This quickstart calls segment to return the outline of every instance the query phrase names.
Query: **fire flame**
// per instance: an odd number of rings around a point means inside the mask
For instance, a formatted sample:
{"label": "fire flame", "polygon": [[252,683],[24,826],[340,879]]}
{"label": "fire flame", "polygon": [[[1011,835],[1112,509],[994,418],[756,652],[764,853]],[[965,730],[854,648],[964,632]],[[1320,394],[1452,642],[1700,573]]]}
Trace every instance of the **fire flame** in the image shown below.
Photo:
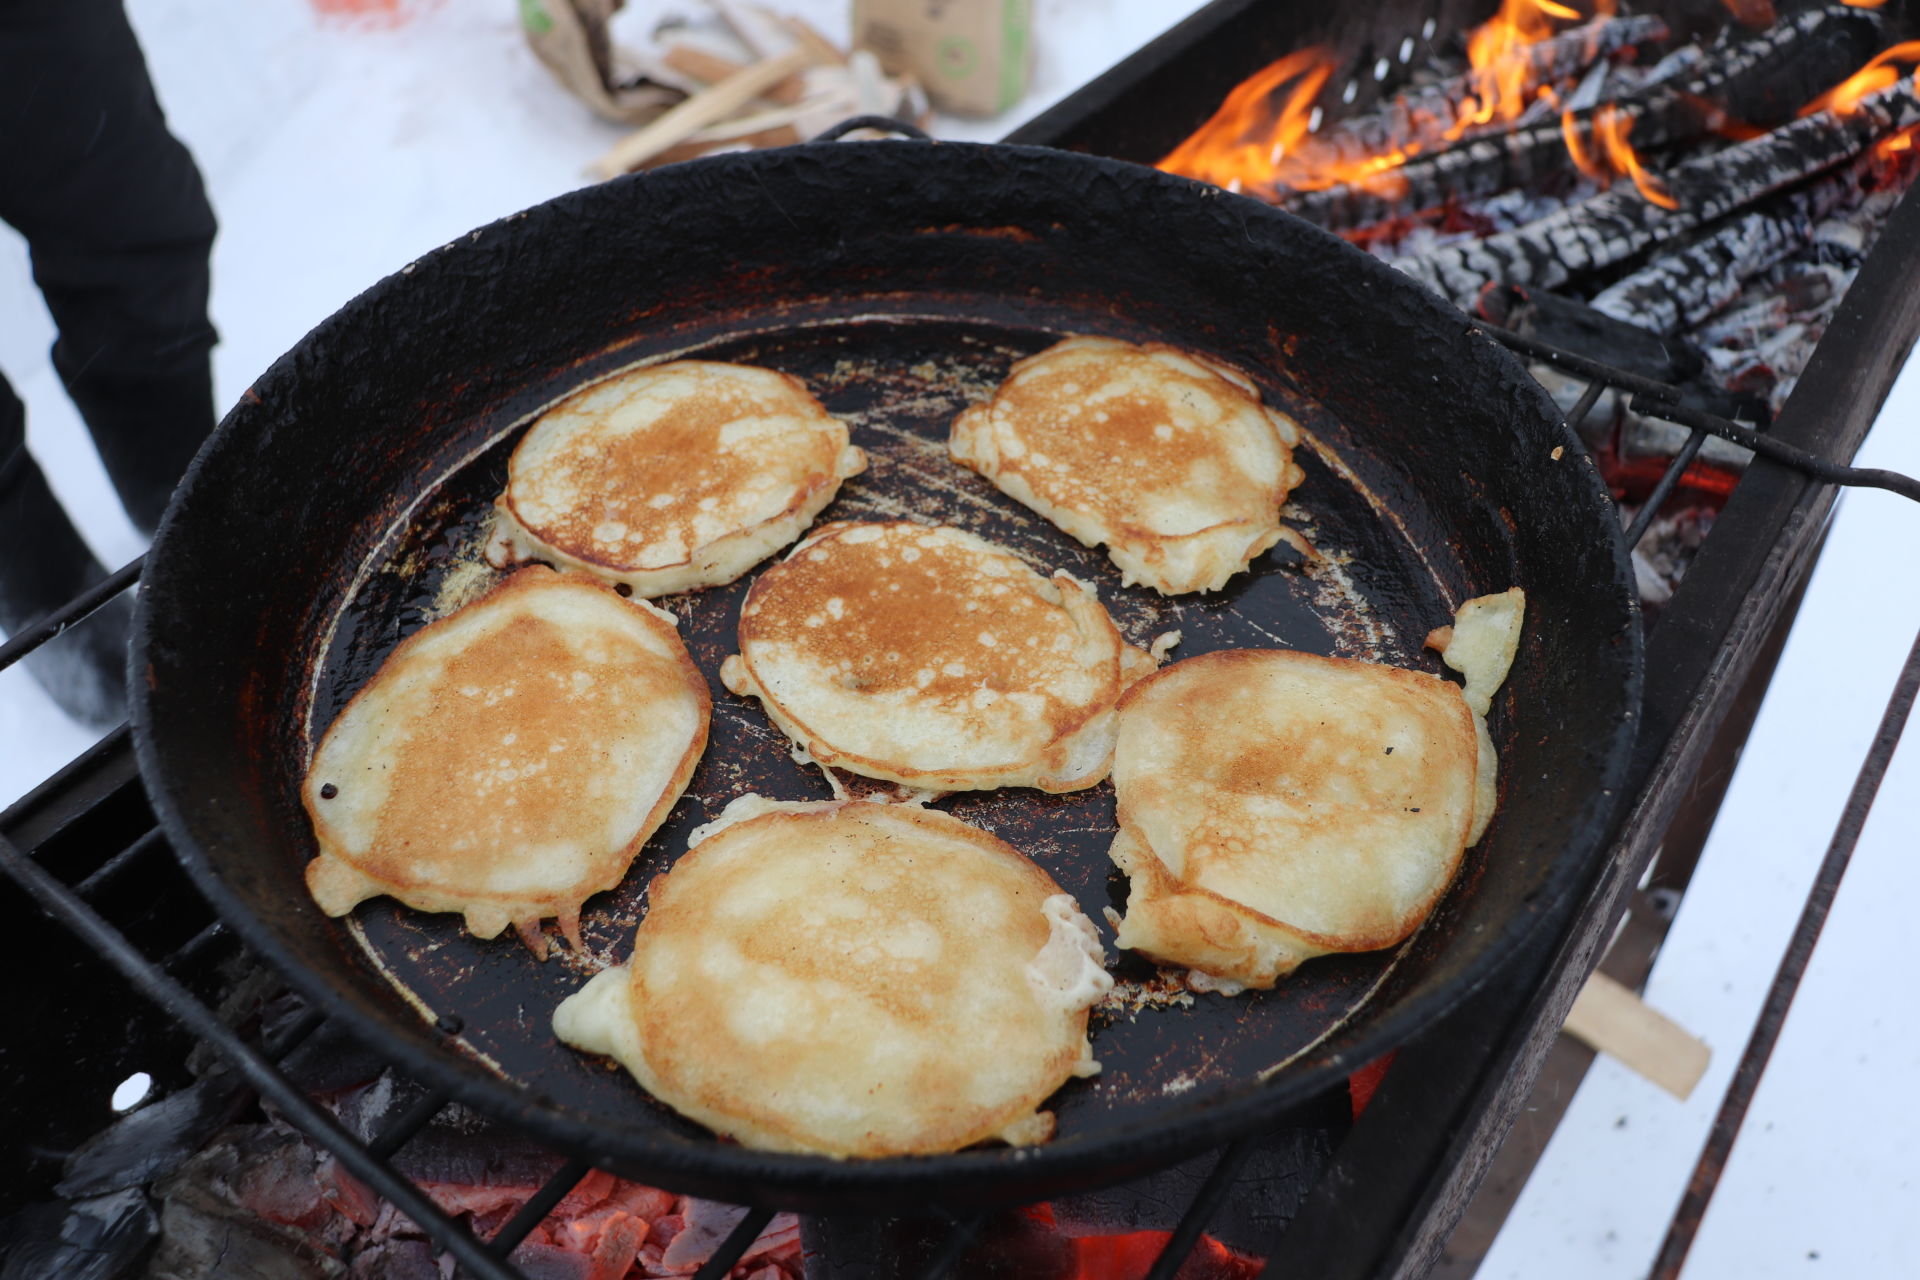
{"label": "fire flame", "polygon": [[[1160,162],[1158,167],[1238,191],[1316,190],[1339,184],[1354,184],[1392,199],[1405,187],[1395,170],[1436,143],[1451,141],[1478,126],[1515,119],[1549,88],[1538,83],[1526,50],[1554,33],[1556,22],[1580,20],[1587,15],[1556,0],[1503,0],[1499,13],[1468,36],[1470,92],[1448,118],[1417,117],[1412,122],[1409,136],[1380,153],[1355,159],[1315,137],[1318,121],[1315,102],[1338,66],[1329,48],[1316,46],[1289,54],[1238,85],[1208,122]],[[1611,14],[1613,0],[1600,0],[1596,13]]]}
{"label": "fire flame", "polygon": [[[1902,74],[1892,63],[1920,64],[1920,41],[1907,41],[1892,46],[1872,59],[1853,74],[1803,107],[1798,114],[1805,117],[1827,109],[1843,116],[1857,111],[1863,98],[1892,87],[1900,80]],[[1916,77],[1916,86],[1920,88],[1920,77]]]}
{"label": "fire flame", "polygon": [[1491,122],[1515,119],[1530,105],[1535,87],[1525,49],[1553,34],[1553,19],[1578,20],[1585,15],[1551,0],[1503,0],[1501,10],[1489,21],[1473,31],[1468,38],[1468,55],[1475,94],[1464,101],[1454,125],[1442,135],[1448,140],[1458,139],[1467,129]]}
{"label": "fire flame", "polygon": [[1671,210],[1680,207],[1662,181],[1646,169],[1627,139],[1635,120],[1631,114],[1611,104],[1598,107],[1591,119],[1592,138],[1598,145],[1598,152],[1590,148],[1582,132],[1577,114],[1569,110],[1561,113],[1562,136],[1570,157],[1580,172],[1605,185],[1621,174],[1630,177],[1643,197],[1659,207]]}

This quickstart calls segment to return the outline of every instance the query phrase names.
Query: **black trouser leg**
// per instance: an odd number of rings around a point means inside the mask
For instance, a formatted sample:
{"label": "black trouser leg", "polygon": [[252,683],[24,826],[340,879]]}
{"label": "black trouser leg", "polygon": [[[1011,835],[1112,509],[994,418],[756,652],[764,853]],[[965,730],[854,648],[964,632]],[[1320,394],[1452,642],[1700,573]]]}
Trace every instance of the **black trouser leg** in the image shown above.
{"label": "black trouser leg", "polygon": [[[105,572],[70,521],[24,443],[24,410],[8,384],[0,377],[0,632],[13,636],[105,576]],[[26,667],[61,707],[80,722],[103,729],[125,717],[124,667],[131,605],[125,594],[27,656]]]}
{"label": "black trouser leg", "polygon": [[209,353],[216,337],[207,317],[208,257],[216,225],[198,172],[185,149],[169,134],[120,0],[0,0],[0,215],[28,240],[35,277],[59,330],[53,361],[92,434],[109,476],[136,526],[150,533],[174,486],[214,422]]}

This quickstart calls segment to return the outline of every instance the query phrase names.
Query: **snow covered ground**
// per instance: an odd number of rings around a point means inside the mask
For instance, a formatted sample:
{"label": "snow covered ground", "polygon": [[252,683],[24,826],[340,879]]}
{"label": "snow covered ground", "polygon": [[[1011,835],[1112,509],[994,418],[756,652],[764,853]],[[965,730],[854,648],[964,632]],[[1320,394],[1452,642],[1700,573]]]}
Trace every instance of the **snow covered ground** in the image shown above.
{"label": "snow covered ground", "polygon": [[[522,45],[513,0],[449,0],[414,5],[409,21],[380,27],[319,15],[308,0],[127,0],[174,128],[198,155],[223,226],[215,257],[216,387],[223,406],[315,323],[374,280],[468,229],[584,183],[584,166],[620,136],[556,88]],[[1590,1075],[1487,1263],[1486,1276],[1633,1277],[1644,1273],[1685,1180],[1920,615],[1920,575],[1887,562],[1920,541],[1920,509],[1883,494],[1850,495],[1697,877],[1654,975],[1648,998],[1714,1045],[1715,1063],[1691,1103],[1678,1104],[1604,1060]],[[1920,1148],[1920,1115],[1898,1087],[1920,1078],[1920,1035],[1905,986],[1890,963],[1920,890],[1920,746],[1909,743],[1898,758],[1687,1271],[1688,1277],[1915,1274],[1916,1193],[1903,1153]],[[45,358],[53,335],[17,240],[0,228],[0,363],[29,407],[30,444],[104,561],[116,565],[141,551]],[[1034,90],[1018,110],[994,122],[941,121],[942,136],[994,138],[1198,7],[1197,0],[1038,0]],[[0,674],[0,805],[18,796],[88,744],[20,670]],[[1867,446],[1865,462],[1920,474],[1920,373],[1909,370]],[[837,39],[846,34],[846,0],[781,0]]]}

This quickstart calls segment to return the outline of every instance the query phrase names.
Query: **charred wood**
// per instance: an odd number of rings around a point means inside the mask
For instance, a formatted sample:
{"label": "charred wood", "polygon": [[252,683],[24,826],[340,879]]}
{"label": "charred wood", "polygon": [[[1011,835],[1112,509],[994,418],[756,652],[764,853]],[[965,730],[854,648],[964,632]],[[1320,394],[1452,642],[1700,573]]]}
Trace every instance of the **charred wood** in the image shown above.
{"label": "charred wood", "polygon": [[[1388,152],[1412,139],[1447,134],[1468,138],[1506,128],[1505,122],[1468,123],[1467,104],[1479,96],[1478,79],[1468,72],[1404,91],[1369,112],[1330,124],[1313,139],[1315,154],[1347,163]],[[1527,60],[1527,81],[1530,87],[1553,84],[1575,77],[1589,65],[1631,46],[1665,39],[1668,30],[1663,20],[1647,14],[1595,21],[1561,33],[1528,47],[1523,53]]]}
{"label": "charred wood", "polygon": [[1511,286],[1491,286],[1482,292],[1474,308],[1480,316],[1500,326],[1600,362],[1665,384],[1680,385],[1698,376],[1705,367],[1705,357],[1692,344],[1680,339],[1663,336],[1579,302],[1540,290]]}
{"label": "charred wood", "polygon": [[1599,362],[1676,388],[1683,405],[1730,419],[1765,422],[1771,415],[1762,401],[1730,395],[1709,374],[1707,357],[1691,343],[1673,336],[1657,334],[1597,311],[1582,302],[1540,290],[1491,286],[1482,292],[1475,309],[1478,315],[1506,329]]}
{"label": "charred wood", "polygon": [[1593,310],[1657,333],[1668,334],[1697,324],[1734,301],[1748,281],[1810,243],[1819,220],[1858,191],[1851,175],[1843,175],[1773,198],[1748,211],[1730,217],[1671,254],[1662,255],[1597,294],[1592,301]]}
{"label": "charred wood", "polygon": [[1811,98],[1857,68],[1880,46],[1882,24],[1874,12],[1841,6],[1806,11],[1756,37],[1739,42],[1684,82],[1646,85],[1638,94],[1571,113],[1570,124],[1557,121],[1467,140],[1443,150],[1426,152],[1367,181],[1284,195],[1278,202],[1291,212],[1331,229],[1354,228],[1457,200],[1485,197],[1513,187],[1535,185],[1576,172],[1566,136],[1571,129],[1583,149],[1594,150],[1594,120],[1601,109],[1618,112],[1629,124],[1632,144],[1639,151],[1701,137],[1734,121],[1763,127],[1780,123]]}
{"label": "charred wood", "polygon": [[1920,122],[1920,99],[1909,82],[1862,99],[1857,110],[1843,117],[1825,111],[1672,169],[1664,182],[1680,207],[1670,211],[1648,203],[1632,187],[1617,188],[1516,229],[1396,261],[1395,266],[1466,308],[1488,283],[1529,284],[1551,289],[1582,274],[1625,263],[1648,249],[1671,240],[1846,161],[1880,135]]}

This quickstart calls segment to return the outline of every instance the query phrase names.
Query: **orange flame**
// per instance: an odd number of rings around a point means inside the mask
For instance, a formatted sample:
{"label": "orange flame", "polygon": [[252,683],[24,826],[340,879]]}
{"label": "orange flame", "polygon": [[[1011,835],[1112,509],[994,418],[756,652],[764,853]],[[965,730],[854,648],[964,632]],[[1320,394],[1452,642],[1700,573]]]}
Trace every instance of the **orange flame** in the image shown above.
{"label": "orange flame", "polygon": [[1612,105],[1602,105],[1592,116],[1592,137],[1598,149],[1590,149],[1574,112],[1563,112],[1561,118],[1562,136],[1571,158],[1579,171],[1603,184],[1609,184],[1617,175],[1629,176],[1645,199],[1661,208],[1676,209],[1678,204],[1663,183],[1646,169],[1627,140],[1635,119],[1628,113]]}
{"label": "orange flame", "polygon": [[1810,102],[1800,110],[1799,115],[1805,117],[1826,109],[1843,116],[1857,111],[1862,98],[1895,86],[1902,76],[1892,63],[1920,64],[1920,41],[1908,41],[1894,45],[1873,58],[1858,71]]}
{"label": "orange flame", "polygon": [[1599,109],[1594,116],[1594,135],[1604,148],[1608,162],[1614,171],[1629,176],[1647,202],[1669,210],[1680,207],[1660,180],[1646,170],[1626,139],[1634,120],[1626,113],[1610,105]]}
{"label": "orange flame", "polygon": [[1852,7],[1871,9],[1880,8],[1886,0],[1841,0],[1842,4]]}
{"label": "orange flame", "polygon": [[1467,129],[1498,120],[1510,120],[1521,114],[1530,104],[1535,87],[1526,49],[1553,34],[1553,19],[1578,20],[1583,14],[1551,0],[1503,0],[1501,9],[1491,20],[1474,30],[1468,37],[1468,55],[1474,92],[1462,105],[1454,124],[1443,136],[1449,140],[1458,139]]}
{"label": "orange flame", "polygon": [[[1377,154],[1356,158],[1316,138],[1316,100],[1339,65],[1323,45],[1289,54],[1238,85],[1208,122],[1158,163],[1160,168],[1236,190],[1316,190],[1343,183],[1357,185],[1392,199],[1406,189],[1395,170],[1436,143],[1453,140],[1477,125],[1517,118],[1544,89],[1534,79],[1527,48],[1553,34],[1555,22],[1582,19],[1583,13],[1555,0],[1503,0],[1499,13],[1468,36],[1469,94],[1448,118],[1414,118],[1409,136]],[[1603,0],[1597,11],[1612,12],[1612,0]]]}

